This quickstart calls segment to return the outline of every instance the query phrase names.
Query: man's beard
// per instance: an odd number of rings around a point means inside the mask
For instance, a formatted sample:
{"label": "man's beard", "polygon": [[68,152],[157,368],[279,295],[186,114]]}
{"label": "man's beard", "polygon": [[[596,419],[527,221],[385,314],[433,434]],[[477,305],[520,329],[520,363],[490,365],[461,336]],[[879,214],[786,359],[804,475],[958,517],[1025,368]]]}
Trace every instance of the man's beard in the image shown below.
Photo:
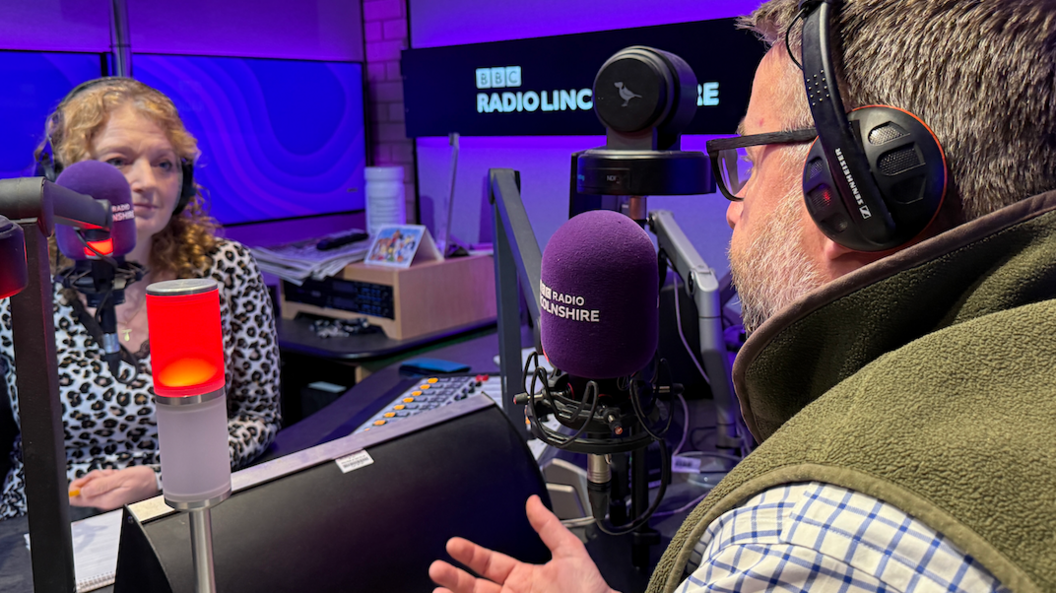
{"label": "man's beard", "polygon": [[803,197],[801,188],[796,187],[780,201],[775,211],[769,213],[762,232],[752,239],[744,249],[735,250],[732,243],[729,250],[732,277],[741,302],[742,318],[746,331],[753,331],[774,314],[802,296],[823,284],[822,275],[804,248],[802,220]]}

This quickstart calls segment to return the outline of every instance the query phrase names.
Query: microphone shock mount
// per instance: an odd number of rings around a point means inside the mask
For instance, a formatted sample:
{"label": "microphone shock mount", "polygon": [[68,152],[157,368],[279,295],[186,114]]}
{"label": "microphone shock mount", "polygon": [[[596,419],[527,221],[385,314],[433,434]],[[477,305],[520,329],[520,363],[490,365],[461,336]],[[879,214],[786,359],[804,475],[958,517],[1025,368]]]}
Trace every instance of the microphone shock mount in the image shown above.
{"label": "microphone shock mount", "polygon": [[[125,302],[124,293],[127,286],[142,279],[149,270],[135,262],[125,261],[123,256],[114,257],[101,253],[86,241],[79,231],[77,235],[87,250],[94,254],[96,258],[76,261],[74,265],[59,272],[55,277],[65,288],[75,290],[86,297],[87,306],[96,309],[95,317],[82,315],[81,322],[103,348],[103,357],[111,374],[120,381],[119,365],[122,358],[122,350],[117,334],[116,306]],[[133,367],[138,367],[131,355],[125,360],[132,359]],[[137,368],[131,380],[139,373]]]}
{"label": "microphone shock mount", "polygon": [[[547,445],[588,455],[588,493],[595,522],[603,532],[613,535],[622,535],[636,531],[646,523],[659,506],[670,480],[670,456],[664,437],[672,423],[672,398],[683,390],[680,384],[669,382],[665,385],[659,380],[660,368],[667,368],[666,360],[656,357],[652,366],[629,377],[600,380],[588,380],[571,376],[558,370],[549,372],[538,364],[539,353],[535,352],[527,359],[523,374],[525,381],[531,376],[530,385],[522,385],[525,391],[515,397],[515,403],[526,406],[526,413],[533,434]],[[615,526],[607,525],[606,512],[609,507],[612,476],[609,463],[611,454],[645,450],[655,440],[659,445],[662,459],[660,489],[653,503],[645,513],[627,525]],[[547,417],[551,415],[572,434],[566,435],[546,425]]]}

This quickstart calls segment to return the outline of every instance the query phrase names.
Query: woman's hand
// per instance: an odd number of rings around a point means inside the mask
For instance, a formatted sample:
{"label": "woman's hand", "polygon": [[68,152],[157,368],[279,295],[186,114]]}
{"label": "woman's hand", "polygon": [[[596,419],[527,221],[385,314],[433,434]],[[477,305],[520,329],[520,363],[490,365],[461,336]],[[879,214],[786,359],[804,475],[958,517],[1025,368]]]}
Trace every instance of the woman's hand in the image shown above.
{"label": "woman's hand", "polygon": [[154,472],[152,468],[144,466],[135,466],[119,470],[112,469],[94,470],[70,483],[70,502],[71,506],[93,507],[108,511],[118,508],[126,504],[139,501],[157,494],[158,490]]}
{"label": "woman's hand", "polygon": [[440,586],[434,593],[536,593],[564,591],[582,593],[615,593],[606,583],[580,540],[560,523],[559,519],[544,506],[538,497],[534,495],[527,500],[526,510],[529,521],[552,554],[552,560],[544,565],[527,564],[502,554],[487,549],[461,538],[453,538],[447,542],[447,551],[455,559],[483,577],[478,578],[443,561],[434,561],[429,570],[430,578]]}

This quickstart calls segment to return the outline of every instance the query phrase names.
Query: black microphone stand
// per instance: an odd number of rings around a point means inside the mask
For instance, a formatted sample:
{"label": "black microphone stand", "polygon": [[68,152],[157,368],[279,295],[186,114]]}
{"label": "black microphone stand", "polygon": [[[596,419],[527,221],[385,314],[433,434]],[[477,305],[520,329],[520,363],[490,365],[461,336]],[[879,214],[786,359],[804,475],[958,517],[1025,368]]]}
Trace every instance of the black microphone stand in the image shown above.
{"label": "black microphone stand", "polygon": [[[541,352],[539,336],[539,285],[541,253],[521,198],[519,172],[508,169],[490,169],[489,174],[489,198],[493,206],[495,237],[494,241],[500,361],[503,389],[502,406],[515,426],[521,426],[526,414],[527,393],[513,397],[522,391],[525,377],[520,354],[520,307],[524,305],[535,330],[536,351]],[[605,511],[610,511],[610,521],[622,529],[648,514],[649,503],[647,447],[651,440],[645,431],[634,431],[628,421],[622,442],[607,442],[611,427],[602,422],[597,427],[601,432],[587,434],[586,439],[598,441],[597,445],[576,444],[568,449],[593,454],[595,462],[601,463],[601,456],[611,455],[618,465],[607,488],[596,484],[607,500],[604,509],[594,508],[604,519]],[[650,547],[660,542],[659,535],[645,520],[633,529],[632,558],[635,566],[644,571],[648,568]],[[532,427],[523,429],[525,438],[539,429],[534,415],[530,411],[527,415],[533,422]],[[632,516],[628,521],[625,503],[628,492],[631,498]],[[617,408],[612,410],[618,420],[625,415]],[[522,289],[526,298],[521,300]]]}
{"label": "black microphone stand", "polygon": [[[640,517],[644,515],[650,505],[649,496],[649,474],[647,462],[648,448],[644,447],[628,453],[630,459],[631,485],[631,511],[632,517]],[[650,562],[650,549],[661,542],[660,532],[646,522],[632,533],[632,564],[641,571],[647,572]],[[633,435],[636,427],[632,426],[628,428]]]}
{"label": "black microphone stand", "polygon": [[20,418],[34,590],[38,593],[73,593],[76,589],[70,521],[62,409],[59,393],[53,310],[53,295],[47,239],[53,232],[56,219],[66,222],[89,221],[91,226],[110,227],[110,203],[95,200],[47,182],[42,178],[0,179],[0,213],[23,228],[28,279],[25,289],[10,298]]}
{"label": "black microphone stand", "polygon": [[124,303],[124,290],[130,284],[143,278],[146,272],[144,267],[134,262],[125,262],[123,255],[111,258],[76,261],[75,265],[62,271],[57,275],[64,287],[74,289],[85,295],[88,306],[96,309],[102,336],[92,336],[100,339],[105,361],[112,376],[120,381],[119,370],[121,358],[120,344],[117,337],[117,324],[115,307]]}

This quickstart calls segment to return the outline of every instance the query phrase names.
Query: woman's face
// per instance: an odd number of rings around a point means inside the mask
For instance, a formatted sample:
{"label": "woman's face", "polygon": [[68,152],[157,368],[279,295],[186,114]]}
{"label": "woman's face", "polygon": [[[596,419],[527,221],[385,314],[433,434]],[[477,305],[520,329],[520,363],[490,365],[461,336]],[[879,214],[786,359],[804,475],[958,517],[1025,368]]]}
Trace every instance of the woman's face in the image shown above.
{"label": "woman's face", "polygon": [[91,147],[93,159],[110,163],[122,171],[131,188],[137,232],[137,245],[148,245],[151,237],[166,227],[178,200],[182,181],[182,172],[175,150],[162,129],[156,124],[136,111],[131,105],[122,105],[109,114],[108,122],[95,138]]}

